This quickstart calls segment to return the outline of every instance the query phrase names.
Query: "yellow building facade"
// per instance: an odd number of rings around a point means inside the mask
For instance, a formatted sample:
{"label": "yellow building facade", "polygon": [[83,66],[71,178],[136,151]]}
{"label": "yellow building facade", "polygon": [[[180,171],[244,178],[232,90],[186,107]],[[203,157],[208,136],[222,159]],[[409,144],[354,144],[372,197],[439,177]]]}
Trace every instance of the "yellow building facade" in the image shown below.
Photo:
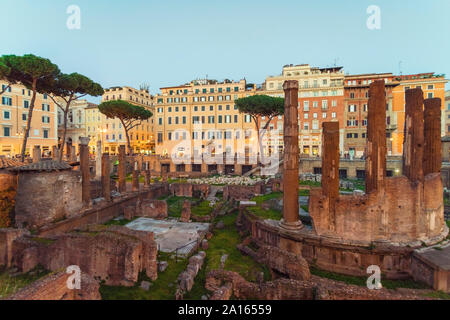
{"label": "yellow building facade", "polygon": [[[29,109],[32,97],[32,91],[19,84],[14,84],[1,95],[0,112],[0,155],[12,157],[20,155],[23,141],[23,137],[27,124]],[[34,107],[28,141],[27,140],[26,154],[30,155],[35,145],[41,147],[43,154],[50,154],[53,146],[57,145],[58,134],[57,121],[57,111],[54,103],[48,95],[37,94]],[[0,86],[5,89],[9,83],[4,81],[0,81]]]}
{"label": "yellow building facade", "polygon": [[193,157],[207,153],[211,155],[230,154],[252,154],[257,152],[257,139],[254,122],[249,115],[240,113],[234,102],[237,99],[255,94],[257,89],[252,85],[247,86],[246,80],[234,81],[227,80],[220,82],[214,80],[202,79],[193,81],[184,85],[160,88],[161,93],[155,96],[154,132],[155,136],[156,154],[170,156],[174,155],[182,157],[189,154]]}
{"label": "yellow building facade", "polygon": [[[96,137],[90,140],[91,150],[96,146],[98,140],[102,141],[103,151],[112,154],[118,153],[118,146],[127,143],[126,138],[125,131],[119,119],[109,119],[93,108],[88,108],[86,115],[87,117],[86,122],[87,134]],[[121,87],[114,87],[105,89],[102,98],[102,102],[113,100],[123,100],[135,105],[141,106],[149,110],[154,114],[153,97],[147,89],[136,89],[126,86]],[[137,126],[129,131],[130,143],[135,153],[146,153],[144,154],[154,153],[154,116],[143,121]]]}
{"label": "yellow building facade", "polygon": [[392,139],[392,155],[402,155],[403,149],[404,128],[405,118],[405,91],[414,88],[421,88],[424,95],[424,99],[431,98],[441,98],[441,108],[442,112],[441,119],[441,136],[445,136],[446,132],[445,119],[445,85],[447,82],[443,75],[437,75],[433,73],[423,73],[420,74],[397,76],[396,79],[400,83],[392,91],[393,101],[392,106],[392,110],[396,115],[396,130],[392,132],[391,141]]}

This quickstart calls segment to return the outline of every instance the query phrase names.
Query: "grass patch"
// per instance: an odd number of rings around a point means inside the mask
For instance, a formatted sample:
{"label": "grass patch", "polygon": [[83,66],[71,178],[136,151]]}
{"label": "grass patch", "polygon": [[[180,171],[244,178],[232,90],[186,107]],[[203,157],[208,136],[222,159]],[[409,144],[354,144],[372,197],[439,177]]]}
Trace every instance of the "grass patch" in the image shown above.
{"label": "grass patch", "polygon": [[450,294],[446,293],[442,291],[432,291],[434,292],[425,293],[424,296],[436,299],[450,300]]}
{"label": "grass patch", "polygon": [[298,194],[300,196],[309,196],[310,194],[310,190],[304,189],[299,189]]}
{"label": "grass patch", "polygon": [[53,243],[54,243],[55,240],[44,238],[38,237],[34,237],[30,239],[33,241],[47,245],[49,245]]}
{"label": "grass patch", "polygon": [[136,217],[131,220],[125,219],[118,220],[112,219],[105,223],[103,224],[106,226],[110,226],[117,225],[122,226],[127,224],[136,219],[138,218]]}
{"label": "grass patch", "polygon": [[[102,284],[100,287],[100,292],[103,300],[175,300],[176,282],[179,274],[186,269],[188,261],[187,259],[178,259],[178,263],[168,257],[172,254],[159,252],[158,257],[158,261],[168,261],[168,268],[163,272],[158,274],[158,279],[152,282],[148,279],[144,273],[140,273],[138,281],[133,287],[113,286],[109,286]],[[148,291],[143,290],[140,286],[141,281],[148,281],[153,283]]]}
{"label": "grass patch", "polygon": [[300,180],[299,183],[299,185],[307,185],[313,187],[319,187],[321,186],[321,182],[311,181],[306,181]]}
{"label": "grass patch", "polygon": [[304,211],[309,212],[309,207],[306,205],[302,205],[300,206]]}
{"label": "grass patch", "polygon": [[247,208],[249,212],[254,214],[259,217],[264,219],[281,220],[282,216],[282,212],[274,209],[268,209],[266,210],[258,206],[252,206],[254,207],[249,207]]}
{"label": "grass patch", "polygon": [[209,201],[203,200],[205,201],[202,201],[196,206],[191,207],[191,213],[197,216],[203,216],[210,215],[214,208],[215,207],[211,207]]}
{"label": "grass patch", "polygon": [[168,216],[171,217],[176,218],[180,218],[184,200],[192,200],[192,198],[184,197],[173,196],[169,196],[161,200],[166,200],[168,208]]}
{"label": "grass patch", "polygon": [[256,205],[261,205],[262,203],[272,199],[278,199],[282,198],[283,194],[282,192],[273,192],[268,194],[257,196],[252,198],[251,201],[254,201],[258,204]]}
{"label": "grass patch", "polygon": [[[310,269],[311,274],[321,277],[343,282],[347,284],[355,285],[365,287],[367,286],[367,278],[363,277],[344,275],[323,270],[319,269],[316,267],[311,266]],[[382,279],[381,281],[383,288],[390,289],[404,288],[415,289],[430,289],[427,285],[410,280],[394,280]]]}
{"label": "grass patch", "polygon": [[46,275],[50,273],[41,266],[38,266],[26,274],[23,274],[12,277],[4,267],[0,267],[0,299],[6,298],[8,296],[15,293],[20,289],[32,283]]}

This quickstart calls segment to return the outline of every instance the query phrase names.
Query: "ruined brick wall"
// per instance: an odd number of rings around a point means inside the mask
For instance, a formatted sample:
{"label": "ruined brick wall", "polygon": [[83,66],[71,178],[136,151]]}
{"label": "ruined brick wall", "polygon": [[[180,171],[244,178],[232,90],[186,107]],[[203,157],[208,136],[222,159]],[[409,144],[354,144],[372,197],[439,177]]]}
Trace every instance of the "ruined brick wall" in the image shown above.
{"label": "ruined brick wall", "polygon": [[66,234],[42,241],[24,237],[17,239],[13,242],[13,264],[25,273],[39,264],[48,270],[54,271],[66,268],[71,265],[76,265],[80,267],[81,271],[105,281],[107,285],[115,285],[132,286],[138,279],[139,272],[145,270],[148,277],[154,281],[157,277],[157,246],[152,233],[132,230],[121,226],[114,226],[104,231],[92,231]]}
{"label": "ruined brick wall", "polygon": [[6,298],[6,300],[101,300],[98,282],[88,275],[84,273],[81,273],[81,280],[80,289],[69,289],[67,285],[67,281],[70,276],[71,275],[64,272],[61,272],[49,275],[23,288],[11,296]]}
{"label": "ruined brick wall", "polygon": [[406,243],[416,241],[426,241],[441,237],[446,228],[444,220],[442,198],[443,187],[440,175],[436,173],[427,175],[423,183],[418,180],[415,184],[409,180],[405,176],[386,178],[385,183],[385,190],[363,195],[340,195],[335,203],[336,230],[329,230],[330,221],[328,217],[329,205],[328,199],[322,195],[320,189],[311,189],[309,212],[312,218],[315,232],[319,235],[327,235],[343,239],[368,242],[382,240],[400,243]]}
{"label": "ruined brick wall", "polygon": [[11,227],[13,222],[14,208],[15,203],[14,199],[16,195],[17,187],[17,174],[11,172],[7,170],[0,169],[0,228]]}
{"label": "ruined brick wall", "polygon": [[13,243],[16,239],[21,237],[26,234],[30,234],[27,230],[23,229],[3,228],[0,228],[0,266],[10,267],[11,265],[13,254]]}
{"label": "ruined brick wall", "polygon": [[192,197],[193,193],[193,186],[192,184],[174,183],[169,185],[170,193],[175,196],[184,197]]}
{"label": "ruined brick wall", "polygon": [[228,200],[233,200],[238,201],[249,200],[255,196],[261,194],[262,192],[261,188],[261,184],[256,184],[252,186],[234,185],[232,185],[224,186],[223,191],[223,199],[227,201]]}
{"label": "ruined brick wall", "polygon": [[82,190],[81,185],[81,176],[80,171],[68,170],[57,172],[20,172],[18,180],[18,188],[16,196],[15,219],[15,223],[17,227],[25,227],[35,229],[66,218],[70,218],[80,214],[82,207],[81,194]]}

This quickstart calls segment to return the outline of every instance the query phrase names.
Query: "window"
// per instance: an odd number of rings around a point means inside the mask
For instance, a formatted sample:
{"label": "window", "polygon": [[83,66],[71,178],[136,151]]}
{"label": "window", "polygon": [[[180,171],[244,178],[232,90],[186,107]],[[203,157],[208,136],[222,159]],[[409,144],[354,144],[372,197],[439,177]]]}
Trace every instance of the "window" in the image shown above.
{"label": "window", "polygon": [[304,125],[304,130],[309,130],[309,123],[305,122]]}
{"label": "window", "polygon": [[5,137],[9,137],[10,135],[10,127],[3,127],[3,136]]}
{"label": "window", "polygon": [[186,124],[186,116],[183,116],[182,119],[182,123],[185,124]]}
{"label": "window", "polygon": [[350,98],[353,99],[355,98],[355,94],[354,93],[350,93]]}
{"label": "window", "polygon": [[12,98],[8,97],[2,97],[2,104],[5,105],[12,106]]}
{"label": "window", "polygon": [[28,100],[24,100],[23,103],[23,107],[25,108],[29,108],[29,106],[30,102]]}
{"label": "window", "polygon": [[326,100],[322,100],[322,109],[327,109],[328,107],[328,101]]}
{"label": "window", "polygon": [[179,112],[179,107],[177,107],[179,106],[175,107],[175,112]]}
{"label": "window", "polygon": [[331,118],[336,118],[336,113],[334,112],[332,112],[331,116],[333,117]]}
{"label": "window", "polygon": [[10,119],[10,111],[8,111],[4,110],[3,113],[3,119],[8,120]]}
{"label": "window", "polygon": [[50,117],[48,116],[42,116],[42,123],[50,123]]}
{"label": "window", "polygon": [[222,123],[222,115],[219,115],[218,118],[218,123]]}
{"label": "window", "polygon": [[[170,117],[168,117],[168,123],[169,125],[172,124],[172,118]],[[170,139],[169,138],[169,140],[170,140]]]}
{"label": "window", "polygon": [[349,105],[348,108],[348,112],[356,112],[356,105]]}
{"label": "window", "polygon": [[427,88],[429,90],[433,90],[434,89],[434,85],[428,85]]}
{"label": "window", "polygon": [[210,106],[210,111],[214,111],[214,106]]}
{"label": "window", "polygon": [[231,123],[231,115],[225,115],[225,123]]}
{"label": "window", "polygon": [[309,115],[310,114],[306,113],[304,115],[304,119],[308,119]]}
{"label": "window", "polygon": [[27,113],[23,113],[22,116],[22,120],[25,121],[27,120]]}
{"label": "window", "polygon": [[161,125],[162,125],[162,118],[158,118],[158,124]]}
{"label": "window", "polygon": [[179,116],[175,117],[175,124],[179,124],[179,117],[177,117]]}
{"label": "window", "polygon": [[327,113],[325,112],[326,113],[322,113],[322,118],[325,119],[327,118]]}
{"label": "window", "polygon": [[201,110],[202,112],[205,111],[205,106],[201,106]]}
{"label": "window", "polygon": [[[5,92],[11,92],[11,86],[8,86],[4,84],[2,86],[2,91],[5,90]],[[23,91],[24,93],[24,90]]]}
{"label": "window", "polygon": [[433,93],[431,92],[430,91],[427,95],[428,98],[433,98]]}
{"label": "window", "polygon": [[249,115],[245,115],[244,120],[246,123],[250,123],[251,121],[251,116]]}
{"label": "window", "polygon": [[213,124],[214,122],[214,116],[208,116],[208,122],[209,124]]}
{"label": "window", "polygon": [[304,111],[309,111],[309,101],[304,101]]}
{"label": "window", "polygon": [[172,107],[168,107],[168,112],[172,112]]}
{"label": "window", "polygon": [[332,107],[336,107],[337,105],[337,101],[336,100],[332,100]]}
{"label": "window", "polygon": [[234,122],[237,123],[238,121],[238,115],[234,115]]}
{"label": "window", "polygon": [[163,134],[162,132],[158,132],[157,141],[158,143],[162,143],[163,141]]}
{"label": "window", "polygon": [[317,119],[317,113],[313,113],[313,118],[316,119]]}

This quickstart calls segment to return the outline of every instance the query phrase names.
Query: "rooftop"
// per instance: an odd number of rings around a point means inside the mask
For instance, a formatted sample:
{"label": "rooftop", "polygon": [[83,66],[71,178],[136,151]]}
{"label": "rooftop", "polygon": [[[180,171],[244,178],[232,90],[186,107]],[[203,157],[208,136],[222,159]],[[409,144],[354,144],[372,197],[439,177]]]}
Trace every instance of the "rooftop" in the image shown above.
{"label": "rooftop", "polygon": [[45,171],[47,172],[56,171],[71,170],[72,168],[70,165],[65,162],[61,162],[52,160],[44,160],[39,162],[26,165],[14,168],[13,171],[22,172],[30,172],[34,171],[39,172]]}

